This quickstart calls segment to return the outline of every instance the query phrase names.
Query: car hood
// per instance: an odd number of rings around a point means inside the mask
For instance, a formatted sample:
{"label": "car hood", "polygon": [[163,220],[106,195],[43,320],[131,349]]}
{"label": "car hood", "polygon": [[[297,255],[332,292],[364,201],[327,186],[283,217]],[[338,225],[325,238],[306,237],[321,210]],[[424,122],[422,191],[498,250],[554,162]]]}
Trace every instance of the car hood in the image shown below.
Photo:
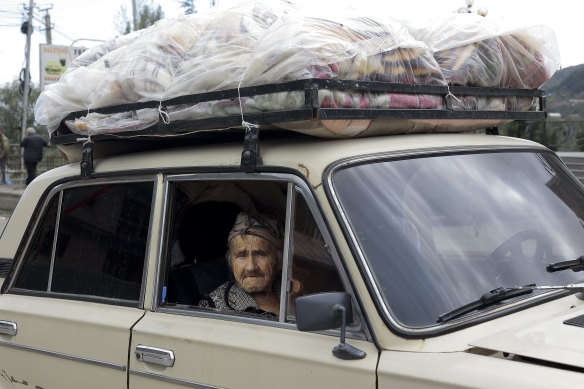
{"label": "car hood", "polygon": [[471,343],[471,346],[512,354],[519,356],[536,359],[542,361],[584,368],[584,311],[580,309],[566,312],[486,336]]}

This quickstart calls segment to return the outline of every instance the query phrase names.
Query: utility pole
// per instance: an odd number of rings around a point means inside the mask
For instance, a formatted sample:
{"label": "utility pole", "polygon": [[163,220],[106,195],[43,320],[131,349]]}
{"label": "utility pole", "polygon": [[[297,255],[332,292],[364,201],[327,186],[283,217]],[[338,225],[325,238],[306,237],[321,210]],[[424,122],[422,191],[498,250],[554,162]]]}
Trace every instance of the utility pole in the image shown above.
{"label": "utility pole", "polygon": [[31,41],[31,37],[33,30],[32,22],[33,18],[33,14],[34,0],[30,0],[28,12],[27,32],[26,30],[27,37],[25,55],[26,64],[24,78],[24,91],[22,112],[21,133],[21,137],[24,138],[27,125],[27,116],[28,100],[30,88],[30,63]]}
{"label": "utility pole", "polygon": [[52,44],[51,27],[50,15],[48,11],[49,10],[46,10],[45,17],[45,23],[46,43],[48,44]]}
{"label": "utility pole", "polygon": [[133,31],[137,31],[138,29],[137,10],[136,0],[132,0],[132,4],[133,22]]}

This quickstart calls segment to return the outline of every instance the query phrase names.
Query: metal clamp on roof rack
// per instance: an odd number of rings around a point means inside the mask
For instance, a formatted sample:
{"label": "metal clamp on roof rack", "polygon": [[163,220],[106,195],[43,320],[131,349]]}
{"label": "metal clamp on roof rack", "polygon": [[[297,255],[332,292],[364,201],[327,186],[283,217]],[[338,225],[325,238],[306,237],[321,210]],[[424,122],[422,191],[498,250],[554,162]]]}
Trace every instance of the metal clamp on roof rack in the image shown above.
{"label": "metal clamp on roof rack", "polygon": [[83,144],[81,161],[80,162],[81,173],[81,177],[86,178],[90,178],[93,172],[93,148],[94,144],[90,137]]}
{"label": "metal clamp on roof rack", "polygon": [[263,164],[262,159],[260,154],[259,137],[259,126],[255,125],[247,125],[246,128],[244,142],[244,147],[242,152],[241,161],[241,170],[245,172],[253,172],[256,170],[256,166]]}
{"label": "metal clamp on roof rack", "polygon": [[485,133],[488,135],[499,135],[499,131],[498,127],[489,127],[485,129]]}

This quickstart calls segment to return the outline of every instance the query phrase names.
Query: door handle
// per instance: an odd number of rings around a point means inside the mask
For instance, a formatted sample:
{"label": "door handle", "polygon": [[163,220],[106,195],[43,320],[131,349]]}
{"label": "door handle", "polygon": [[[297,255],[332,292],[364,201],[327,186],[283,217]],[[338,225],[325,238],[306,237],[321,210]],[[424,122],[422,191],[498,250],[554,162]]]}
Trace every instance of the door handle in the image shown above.
{"label": "door handle", "polygon": [[172,367],[174,364],[175,358],[173,350],[168,350],[152,347],[141,345],[137,345],[135,352],[136,359],[144,362],[156,364],[168,367]]}
{"label": "door handle", "polygon": [[11,336],[15,336],[17,333],[17,324],[13,322],[0,320],[0,334],[3,334]]}

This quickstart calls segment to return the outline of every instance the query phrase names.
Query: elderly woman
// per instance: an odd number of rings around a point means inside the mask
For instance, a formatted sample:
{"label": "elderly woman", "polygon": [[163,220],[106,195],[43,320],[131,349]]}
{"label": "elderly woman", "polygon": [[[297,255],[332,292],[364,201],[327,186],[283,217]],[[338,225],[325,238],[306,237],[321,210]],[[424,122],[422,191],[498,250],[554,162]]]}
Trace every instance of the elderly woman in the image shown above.
{"label": "elderly woman", "polygon": [[228,249],[226,255],[227,263],[233,275],[234,281],[229,281],[221,285],[202,300],[198,305],[202,306],[225,310],[234,310],[254,313],[269,317],[277,317],[279,312],[280,278],[283,241],[283,224],[275,219],[265,215],[255,214],[251,215],[242,212],[238,215],[228,238]]}

